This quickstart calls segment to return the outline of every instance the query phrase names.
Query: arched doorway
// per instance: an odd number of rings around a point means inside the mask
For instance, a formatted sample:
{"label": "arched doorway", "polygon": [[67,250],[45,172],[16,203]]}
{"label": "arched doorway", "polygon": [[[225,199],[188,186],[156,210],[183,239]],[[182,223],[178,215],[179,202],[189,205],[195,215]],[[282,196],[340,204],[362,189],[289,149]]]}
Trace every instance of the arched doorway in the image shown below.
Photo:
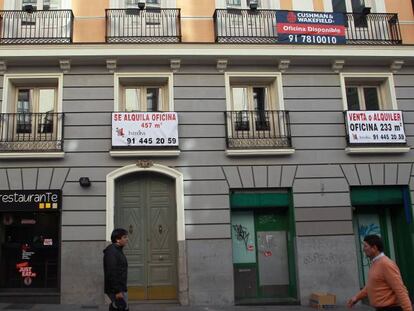
{"label": "arched doorway", "polygon": [[129,263],[128,274],[128,292],[131,300],[144,300],[177,299],[177,259],[176,216],[174,182],[171,178],[157,173],[147,172],[138,172],[121,177],[115,181],[115,200],[114,223],[115,227],[127,228],[129,235],[129,242],[124,251]]}
{"label": "arched doorway", "polygon": [[110,235],[115,226],[123,227],[129,231],[130,239],[129,247],[124,251],[127,255],[129,264],[128,282],[130,300],[152,300],[169,299],[178,300],[183,305],[188,304],[188,282],[186,264],[185,232],[184,223],[183,177],[181,173],[169,167],[156,164],[148,166],[130,165],[115,170],[107,175],[107,215],[106,238],[110,242]]}

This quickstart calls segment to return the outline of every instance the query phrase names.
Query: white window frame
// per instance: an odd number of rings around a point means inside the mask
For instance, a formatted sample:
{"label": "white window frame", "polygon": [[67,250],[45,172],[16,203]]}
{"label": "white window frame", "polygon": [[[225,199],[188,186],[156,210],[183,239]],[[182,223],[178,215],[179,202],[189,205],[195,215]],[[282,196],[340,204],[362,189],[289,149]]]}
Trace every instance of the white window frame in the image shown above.
{"label": "white window frame", "polygon": [[173,73],[158,72],[160,73],[136,73],[114,73],[114,112],[122,111],[123,104],[122,103],[122,96],[123,89],[126,84],[125,81],[128,81],[128,86],[133,84],[133,86],[142,87],[150,87],[152,86],[163,87],[164,93],[164,101],[165,99],[164,107],[168,109],[167,111],[174,111],[174,104],[173,97],[174,99],[173,88]]}
{"label": "white window frame", "polygon": [[[4,10],[21,10],[22,8],[22,1],[20,0],[7,0],[5,1],[4,2]],[[60,0],[60,8],[58,9],[71,9],[72,7],[71,2],[73,1],[69,0]]]}
{"label": "white window frame", "polygon": [[[228,6],[227,4],[227,0],[215,0],[215,7],[218,9],[250,9],[247,5],[247,1],[245,0],[241,0],[241,6]],[[280,0],[259,0],[260,4],[261,5],[257,8],[259,9],[281,9],[280,4]]]}
{"label": "white window frame", "polygon": [[[370,84],[377,83],[380,89],[381,99],[383,103],[381,110],[398,110],[395,89],[394,77],[392,73],[340,73],[340,79],[342,98],[344,112],[348,110],[348,106],[346,94],[346,82],[349,81],[353,85],[358,82],[364,85],[364,82]],[[346,147],[345,152],[349,154],[376,154],[399,153],[406,153],[410,151],[410,147],[393,147]]]}
{"label": "white window frame", "polygon": [[[3,94],[1,108],[1,113],[14,113],[16,108],[17,94],[18,89],[27,88],[27,89],[34,88],[42,88],[46,85],[47,88],[51,87],[56,89],[56,95],[55,113],[63,113],[63,73],[53,73],[27,74],[23,73],[21,74],[5,74],[3,81]],[[61,158],[64,156],[64,152],[38,152],[34,153],[28,152],[8,152],[6,153],[0,153],[0,158]],[[59,120],[57,127],[57,140],[62,140],[63,130],[63,126],[62,121]]]}
{"label": "white window frame", "polygon": [[[224,76],[225,80],[226,100],[226,111],[233,111],[232,94],[232,86],[245,85],[262,87],[260,86],[265,86],[269,87],[269,93],[270,101],[269,110],[277,110],[284,111],[285,109],[283,94],[282,74],[275,72],[264,73],[262,72],[225,72]],[[229,149],[225,152],[229,156],[240,156],[261,155],[265,156],[270,155],[283,155],[292,154],[296,151],[293,149],[260,149],[238,150]],[[231,124],[227,124],[228,127],[234,126]]]}
{"label": "white window frame", "polygon": [[[372,13],[386,13],[386,11],[385,0],[365,0],[365,3],[366,7],[370,7]],[[323,0],[325,12],[332,12],[333,10],[332,4],[332,0]],[[346,11],[350,13],[353,13],[351,0],[344,0],[346,5]]]}
{"label": "white window frame", "polygon": [[[110,0],[109,3],[109,7],[113,9],[119,8],[117,9],[122,9],[126,8],[125,5],[125,0]],[[177,7],[176,2],[176,0],[160,0],[160,5],[156,7],[165,8],[175,8]],[[155,7],[152,5],[150,5],[150,7]],[[142,0],[144,1],[146,0]]]}
{"label": "white window frame", "polygon": [[392,73],[340,73],[340,77],[341,89],[343,104],[343,109],[344,111],[348,110],[348,106],[346,92],[346,88],[347,84],[352,86],[359,85],[363,86],[366,85],[375,85],[379,87],[380,101],[381,110],[396,110],[398,109],[397,105],[393,75]]}
{"label": "white window frame", "polygon": [[364,89],[367,88],[375,88],[377,92],[379,110],[384,110],[383,108],[385,103],[383,97],[383,93],[381,90],[381,85],[379,84],[367,84],[361,83],[363,84],[355,83],[348,83],[350,84],[346,84],[346,88],[351,87],[353,87],[357,89],[357,93],[358,97],[359,107],[361,111],[366,111],[366,104],[364,94]]}
{"label": "white window frame", "polygon": [[[132,72],[130,73],[114,73],[114,112],[122,112],[122,106],[121,102],[122,100],[123,84],[127,83],[130,84],[132,83],[137,86],[144,84],[145,87],[149,87],[153,85],[164,86],[165,96],[167,99],[165,104],[168,109],[167,111],[174,112],[173,73],[168,72],[148,73]],[[151,156],[164,157],[174,157],[180,155],[180,150],[176,149],[172,150],[129,150],[125,151],[121,150],[110,150],[109,154],[113,157],[121,157],[142,156],[153,157]]]}
{"label": "white window frame", "polygon": [[159,99],[162,99],[157,104],[157,111],[162,112],[167,111],[170,107],[166,107],[168,103],[168,95],[167,88],[165,84],[151,85],[124,85],[120,84],[120,109],[126,112],[126,100],[125,89],[140,89],[140,103],[146,108],[141,112],[148,112],[147,99],[147,89],[157,88],[160,90]]}
{"label": "white window frame", "polygon": [[298,0],[292,0],[292,10],[303,11],[314,11],[313,1],[307,0],[308,1]]}

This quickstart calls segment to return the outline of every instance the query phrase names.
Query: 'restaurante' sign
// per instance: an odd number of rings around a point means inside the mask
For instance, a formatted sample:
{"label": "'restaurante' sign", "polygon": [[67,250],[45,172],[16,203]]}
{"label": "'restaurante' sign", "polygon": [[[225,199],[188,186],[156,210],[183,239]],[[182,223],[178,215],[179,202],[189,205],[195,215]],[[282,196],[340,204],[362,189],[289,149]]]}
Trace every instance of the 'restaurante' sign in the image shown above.
{"label": "'restaurante' sign", "polygon": [[406,138],[404,130],[402,111],[346,111],[346,120],[347,130],[349,137],[349,143],[354,144],[396,144],[394,143],[402,144],[406,143]]}
{"label": "'restaurante' sign", "polygon": [[277,11],[276,16],[277,26],[278,42],[292,44],[322,44],[327,45],[342,44],[346,44],[345,31],[345,22],[343,13],[310,12],[298,11]]}
{"label": "'restaurante' sign", "polygon": [[56,211],[60,210],[61,200],[61,190],[10,190],[8,191],[0,191],[0,211]]}
{"label": "'restaurante' sign", "polygon": [[164,146],[178,146],[178,117],[176,112],[116,112],[112,114],[112,146],[120,147],[137,146],[151,146],[155,147]]}

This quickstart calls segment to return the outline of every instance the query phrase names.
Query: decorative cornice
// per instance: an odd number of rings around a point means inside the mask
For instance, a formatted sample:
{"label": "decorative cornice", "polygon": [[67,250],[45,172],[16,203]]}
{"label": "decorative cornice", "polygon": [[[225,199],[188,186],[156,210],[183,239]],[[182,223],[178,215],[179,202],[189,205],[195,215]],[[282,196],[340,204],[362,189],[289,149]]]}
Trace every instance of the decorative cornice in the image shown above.
{"label": "decorative cornice", "polygon": [[117,67],[117,60],[115,59],[107,59],[106,62],[106,66],[108,70],[110,73],[114,73]]}
{"label": "decorative cornice", "polygon": [[223,72],[227,69],[228,61],[227,59],[217,59],[217,63],[216,67],[219,72]]}
{"label": "decorative cornice", "polygon": [[345,62],[345,60],[334,60],[331,67],[334,72],[337,73],[341,72],[344,66]]}
{"label": "decorative cornice", "polygon": [[290,63],[290,60],[286,59],[281,59],[278,64],[278,68],[280,72],[284,73],[289,67]]}
{"label": "decorative cornice", "polygon": [[397,73],[400,69],[401,71],[402,65],[403,67],[404,61],[402,60],[395,60],[391,63],[390,68],[390,69],[393,73]]}
{"label": "decorative cornice", "polygon": [[68,73],[70,71],[71,67],[71,60],[69,59],[61,59],[60,61],[59,59],[59,64],[60,68],[63,73]]}
{"label": "decorative cornice", "polygon": [[170,67],[172,71],[173,72],[175,73],[179,71],[181,66],[181,60],[179,59],[170,59]]}

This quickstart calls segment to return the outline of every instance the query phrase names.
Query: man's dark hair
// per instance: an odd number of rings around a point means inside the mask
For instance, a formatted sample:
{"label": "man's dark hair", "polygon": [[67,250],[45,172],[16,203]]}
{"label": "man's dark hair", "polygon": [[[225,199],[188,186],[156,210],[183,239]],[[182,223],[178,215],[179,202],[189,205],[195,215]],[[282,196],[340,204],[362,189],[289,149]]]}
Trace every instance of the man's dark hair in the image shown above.
{"label": "man's dark hair", "polygon": [[118,240],[122,238],[123,236],[128,235],[128,231],[122,228],[116,228],[118,229],[114,229],[111,235],[111,239],[112,243],[116,243],[117,241]]}
{"label": "man's dark hair", "polygon": [[364,242],[365,242],[371,246],[371,247],[376,246],[378,250],[378,251],[383,252],[383,250],[384,248],[382,239],[377,235],[368,235],[364,237]]}

